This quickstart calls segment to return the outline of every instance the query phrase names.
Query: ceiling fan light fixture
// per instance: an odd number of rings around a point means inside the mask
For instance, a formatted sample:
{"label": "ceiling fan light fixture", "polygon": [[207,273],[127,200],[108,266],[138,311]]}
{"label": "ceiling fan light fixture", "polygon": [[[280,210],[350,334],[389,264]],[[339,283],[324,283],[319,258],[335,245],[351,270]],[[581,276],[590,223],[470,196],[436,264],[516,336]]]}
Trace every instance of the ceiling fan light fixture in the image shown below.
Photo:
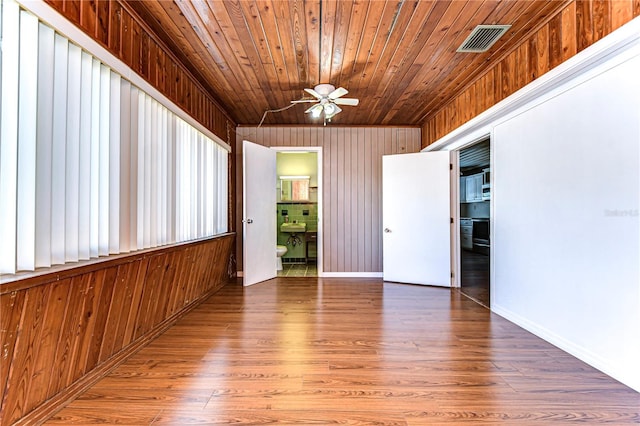
{"label": "ceiling fan light fixture", "polygon": [[337,108],[335,104],[331,103],[326,103],[324,106],[324,112],[326,116],[332,116],[336,114],[337,112]]}

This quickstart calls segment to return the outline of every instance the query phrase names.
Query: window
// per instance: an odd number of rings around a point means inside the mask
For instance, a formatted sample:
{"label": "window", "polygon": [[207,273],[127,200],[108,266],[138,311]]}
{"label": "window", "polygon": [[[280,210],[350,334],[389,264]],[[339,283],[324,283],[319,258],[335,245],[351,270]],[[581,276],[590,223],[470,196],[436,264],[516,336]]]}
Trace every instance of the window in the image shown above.
{"label": "window", "polygon": [[227,149],[191,125],[96,58],[25,10],[12,0],[0,0],[2,4],[0,27],[2,50],[0,65],[0,93],[2,97],[0,112],[0,273],[9,273],[153,247],[210,236],[227,232]]}

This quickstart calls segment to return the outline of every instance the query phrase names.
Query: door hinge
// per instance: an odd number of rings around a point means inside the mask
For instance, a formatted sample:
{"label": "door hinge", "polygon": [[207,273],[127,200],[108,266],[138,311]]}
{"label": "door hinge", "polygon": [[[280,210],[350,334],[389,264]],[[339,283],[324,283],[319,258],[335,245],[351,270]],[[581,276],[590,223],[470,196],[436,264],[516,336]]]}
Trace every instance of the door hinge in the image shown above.
{"label": "door hinge", "polygon": [[451,216],[450,221],[450,223],[453,224],[454,222],[454,220]]}
{"label": "door hinge", "polygon": [[452,271],[450,275],[452,279],[453,277],[454,279],[454,274]]}
{"label": "door hinge", "polygon": [[450,170],[453,170],[453,164],[450,163]]}

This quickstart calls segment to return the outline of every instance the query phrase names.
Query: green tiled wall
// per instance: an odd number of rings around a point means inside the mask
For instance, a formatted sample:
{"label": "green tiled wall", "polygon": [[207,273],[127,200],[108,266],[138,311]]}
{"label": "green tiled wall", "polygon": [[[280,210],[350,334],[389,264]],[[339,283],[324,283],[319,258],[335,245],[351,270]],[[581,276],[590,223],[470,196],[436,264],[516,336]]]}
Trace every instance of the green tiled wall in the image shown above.
{"label": "green tiled wall", "polygon": [[[316,203],[277,203],[277,244],[282,245],[287,247],[288,251],[283,257],[284,259],[291,258],[305,258],[305,249],[306,243],[304,234],[296,234],[302,242],[293,246],[291,240],[287,245],[287,241],[291,235],[290,233],[284,233],[280,232],[280,226],[284,221],[284,217],[281,212],[285,209],[288,213],[289,222],[305,222],[307,231],[317,231],[318,213]],[[310,256],[316,257],[315,244],[310,249]],[[303,214],[303,210],[308,210],[308,216]]]}

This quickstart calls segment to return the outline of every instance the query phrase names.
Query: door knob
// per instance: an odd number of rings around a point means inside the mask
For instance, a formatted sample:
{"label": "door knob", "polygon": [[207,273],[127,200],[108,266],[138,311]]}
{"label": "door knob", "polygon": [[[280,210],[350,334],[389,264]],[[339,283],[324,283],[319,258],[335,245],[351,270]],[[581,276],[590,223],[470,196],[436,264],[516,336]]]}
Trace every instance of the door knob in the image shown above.
{"label": "door knob", "polygon": [[242,220],[243,224],[244,223],[250,224],[253,223],[253,220],[251,219],[245,219],[247,220]]}
{"label": "door knob", "polygon": [[389,228],[385,228],[384,231],[386,233],[391,233],[391,230]]}

